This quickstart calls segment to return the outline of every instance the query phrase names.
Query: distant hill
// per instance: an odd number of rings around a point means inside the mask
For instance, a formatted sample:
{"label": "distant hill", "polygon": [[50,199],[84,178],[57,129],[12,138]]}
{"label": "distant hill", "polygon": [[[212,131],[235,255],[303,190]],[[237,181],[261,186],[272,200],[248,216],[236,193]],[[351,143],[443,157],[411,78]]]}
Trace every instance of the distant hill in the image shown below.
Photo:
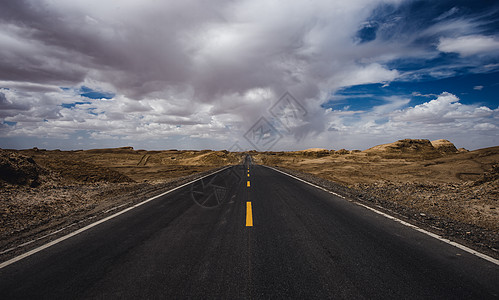
{"label": "distant hill", "polygon": [[440,139],[431,142],[432,146],[438,151],[443,154],[448,154],[457,153],[459,152],[455,145],[449,141],[444,139]]}
{"label": "distant hill", "polygon": [[368,153],[389,154],[401,154],[414,155],[433,156],[437,156],[457,153],[459,152],[453,143],[447,140],[443,139],[432,141],[425,139],[404,139],[392,143],[384,144],[375,146],[364,151]]}
{"label": "distant hill", "polygon": [[328,151],[327,149],[321,148],[310,148],[308,149],[298,151],[301,152],[319,152]]}

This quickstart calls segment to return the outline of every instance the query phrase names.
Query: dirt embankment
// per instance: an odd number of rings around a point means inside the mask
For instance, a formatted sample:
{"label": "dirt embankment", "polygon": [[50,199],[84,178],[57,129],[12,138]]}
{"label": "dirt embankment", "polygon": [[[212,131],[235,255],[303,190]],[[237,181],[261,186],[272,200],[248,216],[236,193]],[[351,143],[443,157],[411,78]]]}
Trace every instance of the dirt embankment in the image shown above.
{"label": "dirt embankment", "polygon": [[482,245],[499,257],[499,182],[498,177],[499,147],[487,148],[473,151],[459,150],[450,142],[446,140],[435,141],[407,139],[388,144],[376,146],[364,151],[339,151],[330,150],[328,154],[312,155],[307,152],[272,152],[254,154],[255,162],[313,175],[318,178],[342,185],[350,191],[354,191],[355,197],[384,206],[418,222],[427,223],[434,227],[445,227],[446,235],[452,236],[452,231],[462,239],[470,241],[475,245]]}
{"label": "dirt embankment", "polygon": [[114,149],[99,149],[83,151],[48,151],[36,149],[17,151],[0,149],[0,250],[13,242],[18,236],[27,236],[34,232],[44,231],[60,224],[108,209],[142,195],[152,195],[172,186],[177,182],[182,182],[219,167],[240,162],[242,154],[223,151],[154,151],[134,150],[130,147]]}
{"label": "dirt embankment", "polygon": [[49,172],[36,164],[33,158],[13,152],[11,152],[0,149],[0,186],[11,184],[14,185],[26,185],[32,187],[40,186],[41,176]]}

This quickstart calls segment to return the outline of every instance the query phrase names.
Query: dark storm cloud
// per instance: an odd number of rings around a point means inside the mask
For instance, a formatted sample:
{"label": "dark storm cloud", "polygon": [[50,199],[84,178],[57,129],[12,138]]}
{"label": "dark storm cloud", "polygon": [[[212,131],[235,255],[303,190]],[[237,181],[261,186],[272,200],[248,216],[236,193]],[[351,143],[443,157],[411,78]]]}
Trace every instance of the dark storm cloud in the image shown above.
{"label": "dark storm cloud", "polygon": [[21,113],[19,112],[28,111],[30,108],[29,104],[25,104],[13,103],[7,99],[7,98],[4,92],[0,92],[0,118],[3,118],[15,115]]}
{"label": "dark storm cloud", "polygon": [[[347,38],[353,22],[346,19],[331,20],[338,17],[334,9],[361,12],[355,22],[366,21],[357,34],[361,41],[397,42],[399,46],[394,52],[410,48],[433,48],[443,29],[421,33],[439,23],[466,17],[477,19],[484,9],[465,1],[409,1],[400,3],[387,1],[344,4],[320,2],[312,3],[298,2],[290,8],[273,3],[218,1],[208,3],[193,1],[151,3],[146,1],[138,5],[129,1],[98,2],[94,1],[25,1],[6,0],[0,13],[3,46],[0,50],[0,80],[58,84],[62,86],[76,85],[88,79],[109,83],[114,90],[131,98],[140,99],[148,96],[164,98],[166,94],[186,93],[200,101],[211,102],[225,94],[244,93],[254,88],[269,87],[277,92],[297,84],[302,86],[295,93],[303,93],[305,98],[316,97],[321,89],[320,84],[345,68],[342,59],[349,63],[377,55],[388,49],[371,50],[367,47],[356,55],[347,49],[354,50],[355,45],[347,46],[341,37],[343,33],[330,30],[342,26]],[[371,15],[365,14],[370,6],[372,11]],[[332,12],[320,11],[327,8]]]}
{"label": "dark storm cloud", "polygon": [[18,111],[29,110],[30,106],[26,104],[21,104],[13,103],[8,100],[7,99],[6,95],[2,92],[0,92],[0,110],[4,112],[7,111]]}
{"label": "dark storm cloud", "polygon": [[[216,14],[207,7],[189,7],[187,2],[183,5],[163,5],[159,7],[152,6],[147,3],[135,7],[125,2],[114,2],[109,4],[102,10],[81,5],[82,10],[59,3],[50,3],[43,1],[5,1],[0,14],[5,38],[12,41],[5,44],[0,53],[0,73],[3,80],[20,80],[44,83],[48,82],[66,84],[71,83],[76,84],[83,81],[89,70],[98,71],[95,78],[107,81],[131,95],[138,97],[154,91],[163,89],[166,85],[180,83],[186,80],[191,65],[187,45],[181,45],[183,33],[200,24],[216,18]],[[215,7],[218,3],[209,3]]]}
{"label": "dark storm cloud", "polygon": [[[88,78],[109,83],[117,90],[129,97],[139,99],[149,95],[164,97],[165,91],[176,94],[186,92],[202,101],[212,101],[216,98],[231,93],[243,93],[254,88],[269,86],[275,89],[284,89],[288,85],[306,81],[302,76],[307,76],[308,80],[330,75],[331,70],[322,75],[321,66],[328,55],[320,48],[322,43],[331,43],[319,35],[317,40],[308,41],[318,45],[307,44],[307,39],[327,28],[318,28],[314,7],[303,16],[301,11],[290,10],[282,6],[240,2],[222,1],[206,3],[194,1],[184,1],[180,3],[152,4],[146,1],[137,6],[132,2],[123,1],[99,3],[90,1],[84,2],[6,1],[0,16],[2,23],[3,45],[0,55],[0,79],[14,81],[24,81],[65,85],[78,84]],[[308,50],[315,51],[317,56],[313,53],[304,53]],[[344,6],[335,4],[331,8]],[[307,5],[301,2],[298,7]],[[326,13],[322,18],[330,17]],[[315,93],[306,96],[314,97]]]}
{"label": "dark storm cloud", "polygon": [[[450,76],[461,70],[493,70],[498,68],[494,51],[496,43],[498,4],[482,0],[480,5],[467,1],[418,1],[380,0],[332,1],[328,0],[283,2],[262,0],[172,1],[110,1],[90,0],[80,1],[4,0],[0,12],[0,85],[4,94],[4,105],[19,106],[17,110],[11,107],[3,118],[8,122],[18,122],[9,134],[16,135],[66,134],[71,131],[88,130],[92,138],[143,138],[158,136],[184,135],[188,137],[221,138],[241,136],[287,90],[301,101],[308,113],[290,135],[303,140],[310,136],[317,138],[333,125],[340,132],[345,124],[337,124],[330,119],[336,117],[319,105],[330,100],[333,91],[346,86],[419,79],[425,76],[436,77]],[[82,93],[83,86],[96,93],[88,94]]]}

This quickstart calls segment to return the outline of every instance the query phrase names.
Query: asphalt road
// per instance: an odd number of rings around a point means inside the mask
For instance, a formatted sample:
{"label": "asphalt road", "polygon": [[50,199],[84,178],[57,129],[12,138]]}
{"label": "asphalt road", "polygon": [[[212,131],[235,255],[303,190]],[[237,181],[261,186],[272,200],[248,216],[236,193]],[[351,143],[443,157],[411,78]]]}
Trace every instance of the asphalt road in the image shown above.
{"label": "asphalt road", "polygon": [[[386,218],[369,210],[270,169],[262,166],[248,166],[243,165],[234,167],[149,202],[35,254],[0,269],[0,299],[86,299],[90,298],[113,299],[145,299],[222,298],[226,299],[293,298],[376,299],[499,299],[499,266]],[[247,215],[249,206],[251,202],[251,219]]]}

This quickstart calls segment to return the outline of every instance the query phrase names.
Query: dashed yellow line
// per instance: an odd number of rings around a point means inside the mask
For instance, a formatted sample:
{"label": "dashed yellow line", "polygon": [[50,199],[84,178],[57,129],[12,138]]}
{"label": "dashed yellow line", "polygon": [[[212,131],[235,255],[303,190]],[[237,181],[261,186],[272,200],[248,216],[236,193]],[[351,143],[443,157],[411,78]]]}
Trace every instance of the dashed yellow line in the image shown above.
{"label": "dashed yellow line", "polygon": [[246,221],[246,225],[247,227],[251,227],[253,226],[252,209],[251,202],[247,202],[247,206]]}
{"label": "dashed yellow line", "polygon": [[247,187],[250,187],[250,181],[248,179],[247,183]]}

